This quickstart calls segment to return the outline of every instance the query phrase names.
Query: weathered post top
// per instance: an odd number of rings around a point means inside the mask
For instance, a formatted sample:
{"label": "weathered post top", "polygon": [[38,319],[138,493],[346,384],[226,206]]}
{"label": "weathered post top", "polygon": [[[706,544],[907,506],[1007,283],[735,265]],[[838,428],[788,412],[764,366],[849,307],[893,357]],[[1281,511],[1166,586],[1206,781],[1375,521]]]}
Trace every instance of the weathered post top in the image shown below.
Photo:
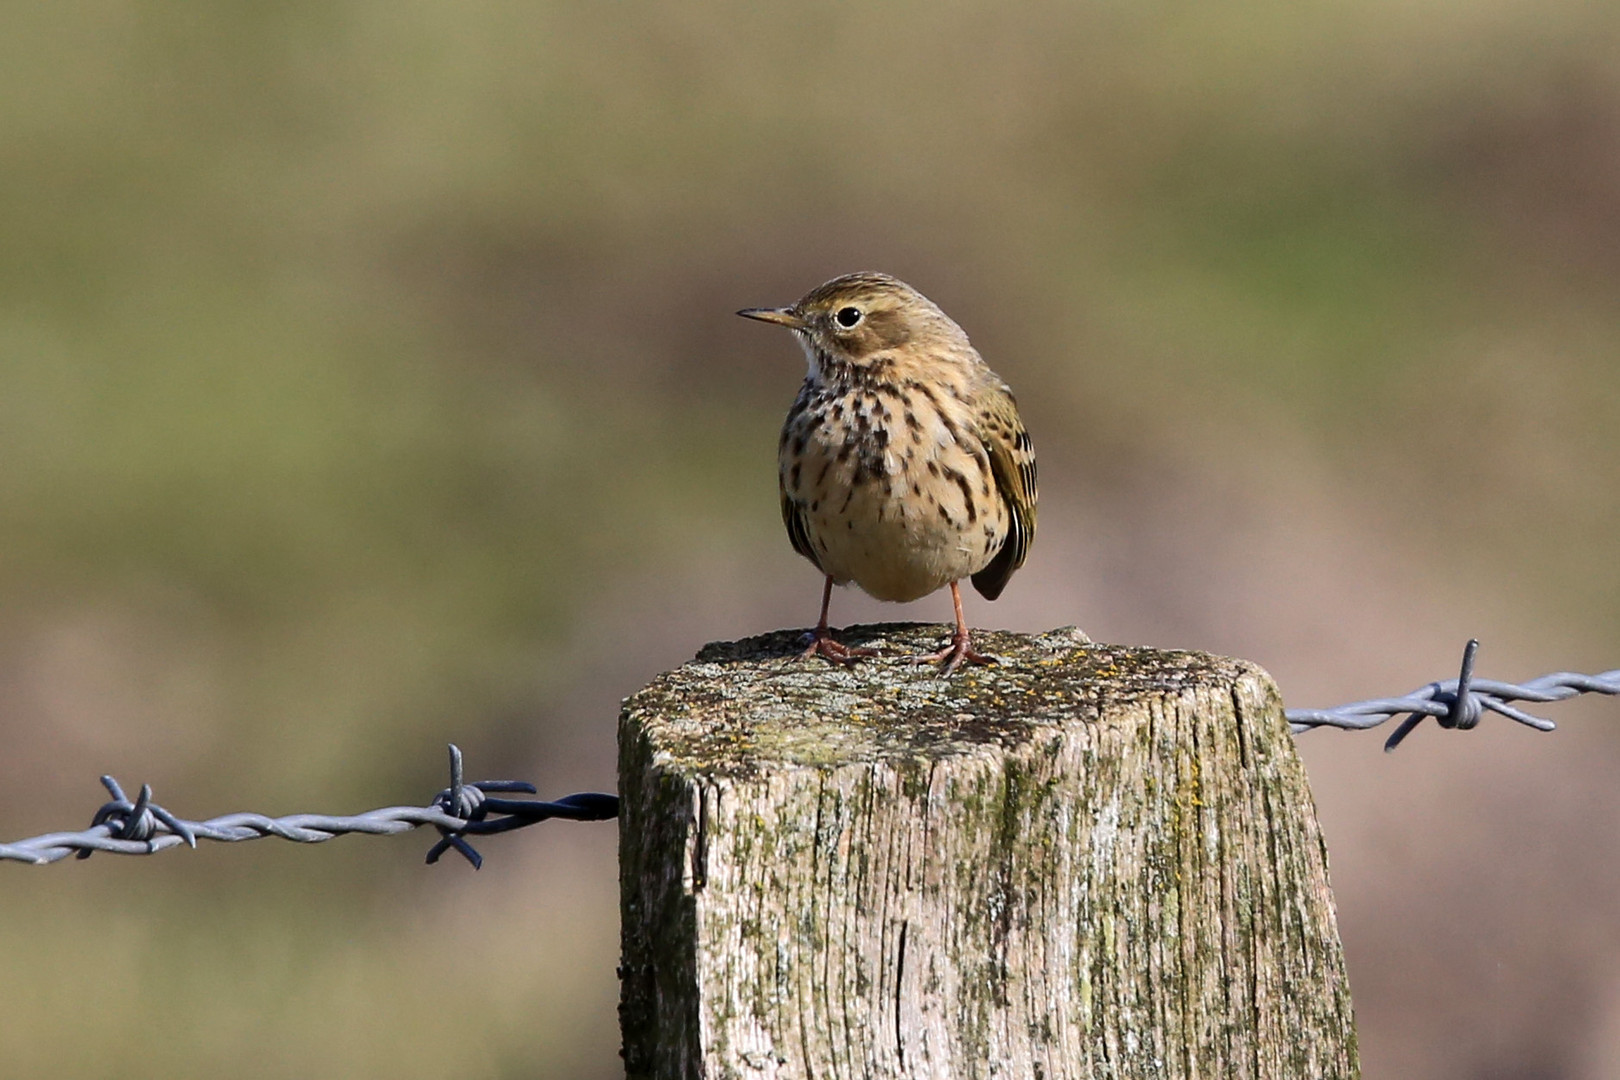
{"label": "weathered post top", "polygon": [[1255,665],[1205,654],[1095,645],[1072,628],[1034,636],[982,632],[975,641],[1005,662],[944,677],[899,658],[933,649],[947,628],[888,624],[844,631],[846,643],[878,646],[886,656],[847,668],[798,659],[796,632],[712,645],[627,701],[620,726],[623,1031],[627,1074],[637,1077],[1355,1077],[1357,1070],[1350,1002],[1322,845],[1309,792],[1271,679]]}

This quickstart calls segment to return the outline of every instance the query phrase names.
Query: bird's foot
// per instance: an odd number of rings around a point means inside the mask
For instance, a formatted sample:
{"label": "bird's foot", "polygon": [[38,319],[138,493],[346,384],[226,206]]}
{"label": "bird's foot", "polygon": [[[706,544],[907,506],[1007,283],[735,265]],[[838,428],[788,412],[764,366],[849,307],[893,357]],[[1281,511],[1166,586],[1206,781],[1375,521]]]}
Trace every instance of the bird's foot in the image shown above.
{"label": "bird's foot", "polygon": [[953,673],[963,663],[978,665],[992,665],[1000,663],[1000,659],[992,655],[979,652],[972,647],[969,635],[965,633],[958,633],[953,636],[950,644],[938,652],[911,658],[914,663],[944,663],[942,674],[947,676]]}
{"label": "bird's foot", "polygon": [[858,658],[879,656],[878,650],[869,648],[847,646],[834,639],[827,630],[816,630],[809,633],[804,637],[808,645],[800,655],[800,659],[808,659],[818,655],[832,663],[853,666]]}

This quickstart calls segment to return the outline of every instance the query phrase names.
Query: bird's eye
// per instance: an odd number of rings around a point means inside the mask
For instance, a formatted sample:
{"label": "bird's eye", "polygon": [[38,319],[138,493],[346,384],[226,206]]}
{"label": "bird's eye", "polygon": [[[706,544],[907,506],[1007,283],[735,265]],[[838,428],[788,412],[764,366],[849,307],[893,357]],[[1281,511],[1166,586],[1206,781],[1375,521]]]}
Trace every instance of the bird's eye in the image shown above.
{"label": "bird's eye", "polygon": [[840,326],[847,329],[852,328],[859,323],[862,317],[862,312],[854,306],[846,306],[836,312],[835,319]]}

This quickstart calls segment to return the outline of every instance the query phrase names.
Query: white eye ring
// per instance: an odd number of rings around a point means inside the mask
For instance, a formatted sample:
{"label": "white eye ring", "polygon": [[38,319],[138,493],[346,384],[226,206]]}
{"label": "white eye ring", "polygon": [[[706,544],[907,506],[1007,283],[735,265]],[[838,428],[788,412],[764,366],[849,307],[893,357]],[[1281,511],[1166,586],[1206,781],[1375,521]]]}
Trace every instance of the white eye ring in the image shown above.
{"label": "white eye ring", "polygon": [[858,325],[864,314],[857,308],[853,306],[846,306],[839,309],[835,314],[834,319],[839,326],[845,329],[851,329]]}

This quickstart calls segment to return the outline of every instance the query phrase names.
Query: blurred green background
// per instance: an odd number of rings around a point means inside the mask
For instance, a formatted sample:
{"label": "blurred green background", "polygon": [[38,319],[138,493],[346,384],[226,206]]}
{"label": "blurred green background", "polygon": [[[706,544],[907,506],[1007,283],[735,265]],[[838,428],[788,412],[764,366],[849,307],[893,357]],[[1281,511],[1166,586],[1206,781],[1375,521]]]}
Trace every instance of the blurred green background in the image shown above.
{"label": "blurred green background", "polygon": [[[1391,694],[1452,673],[1464,638],[1482,636],[1481,674],[1505,678],[1620,665],[1620,7],[1575,0],[1389,3],[757,5],[703,0],[682,5],[371,3],[7,5],[0,29],[0,840],[83,824],[109,771],[183,814],[343,812],[428,798],[443,782],[444,742],[460,742],[473,772],[537,779],[546,793],[612,789],[616,701],[710,640],[812,621],[819,581],[779,534],[774,433],[803,373],[793,343],[730,312],[789,301],[835,273],[873,267],[907,278],[953,314],[1018,394],[1042,459],[1042,533],[1029,564],[995,608],[971,598],[972,621],[1032,630],[1076,622],[1096,638],[1237,652],[1267,665],[1296,706]],[[488,842],[486,869],[419,865],[428,839],[344,839],[313,849],[270,843],[34,868],[0,864],[0,1075],[25,1077],[609,1077],[617,1075],[615,834],[612,825],[556,825]],[[1561,733],[1422,731],[1389,759],[1378,735],[1315,734],[1302,741],[1330,846],[1368,1077],[1592,1080],[1620,1075],[1620,727],[1612,700],[1557,706]],[[841,593],[833,620],[947,616],[938,597],[898,611]]]}

